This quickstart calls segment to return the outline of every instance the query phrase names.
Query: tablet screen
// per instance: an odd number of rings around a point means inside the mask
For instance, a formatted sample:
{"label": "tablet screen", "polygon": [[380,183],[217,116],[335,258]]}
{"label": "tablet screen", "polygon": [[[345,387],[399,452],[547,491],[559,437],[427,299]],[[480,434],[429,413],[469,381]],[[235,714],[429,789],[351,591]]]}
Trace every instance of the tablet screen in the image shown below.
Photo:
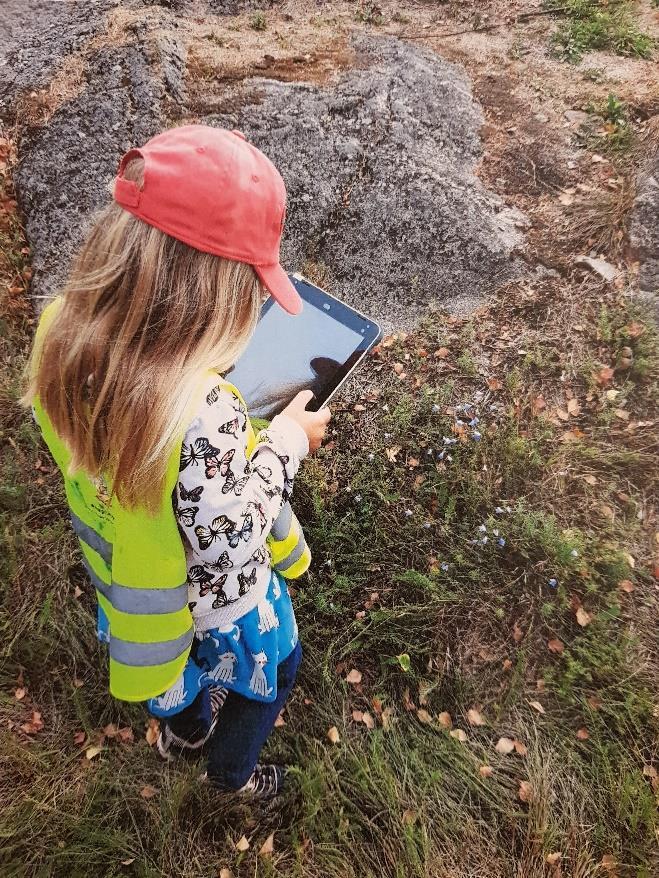
{"label": "tablet screen", "polygon": [[251,415],[258,418],[270,419],[285,407],[300,390],[311,389],[316,397],[317,407],[327,399],[341,379],[360,358],[368,346],[368,329],[373,325],[342,303],[307,282],[294,281],[304,300],[303,312],[297,316],[289,315],[271,300],[266,303],[249,347],[226,377],[240,390],[248,405]]}

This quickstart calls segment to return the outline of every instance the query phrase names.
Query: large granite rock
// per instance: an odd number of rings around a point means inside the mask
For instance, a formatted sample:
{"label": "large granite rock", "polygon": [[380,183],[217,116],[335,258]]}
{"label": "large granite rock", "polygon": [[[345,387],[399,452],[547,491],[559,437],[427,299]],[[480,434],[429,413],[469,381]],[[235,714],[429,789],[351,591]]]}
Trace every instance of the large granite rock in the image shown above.
{"label": "large granite rock", "polygon": [[[226,87],[231,114],[206,116],[207,124],[241,128],[280,168],[290,195],[283,254],[285,266],[297,270],[309,259],[326,267],[331,289],[382,320],[387,328],[412,324],[431,299],[466,308],[525,269],[515,250],[522,242],[520,219],[482,185],[475,173],[480,153],[479,129],[483,118],[463,71],[430,52],[390,38],[358,37],[354,42],[360,65],[326,86],[255,79]],[[59,3],[67,16],[77,9],[71,28],[60,35],[52,22],[12,49],[11,77],[0,73],[5,95],[46,83],[58,60],[86,45],[84,81],[74,95],[59,106],[44,126],[24,129],[19,144],[20,163],[16,183],[34,256],[34,296],[49,296],[57,290],[95,211],[105,202],[120,154],[187,114],[186,109],[186,47],[180,31],[134,22],[124,43],[89,47],[90,34],[99,33],[116,0],[100,0],[99,4]],[[186,2],[160,0],[158,12],[174,23],[185,15]],[[214,12],[234,11],[231,2],[205,0],[205,8]],[[127,0],[134,8],[153,6],[152,0]],[[38,45],[45,47],[42,66],[37,65]]]}
{"label": "large granite rock", "polygon": [[638,283],[640,291],[648,297],[652,297],[659,304],[659,149],[642,170],[637,179],[637,194],[631,216],[629,231],[630,244],[633,252],[633,256],[639,263]]}

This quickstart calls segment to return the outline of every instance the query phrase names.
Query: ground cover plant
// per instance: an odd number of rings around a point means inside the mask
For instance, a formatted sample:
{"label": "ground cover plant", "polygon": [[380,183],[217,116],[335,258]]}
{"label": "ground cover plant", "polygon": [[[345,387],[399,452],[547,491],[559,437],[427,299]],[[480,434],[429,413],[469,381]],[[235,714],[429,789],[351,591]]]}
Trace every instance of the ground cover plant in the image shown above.
{"label": "ground cover plant", "polygon": [[321,454],[307,464],[295,499],[314,551],[313,573],[295,589],[306,659],[298,688],[269,747],[269,755],[293,764],[290,791],[270,812],[215,795],[198,781],[201,763],[161,766],[152,748],[156,731],[142,709],[107,699],[104,656],[93,635],[93,594],[83,575],[56,474],[28,416],[16,404],[33,318],[25,297],[27,255],[6,170],[3,190],[2,437],[0,513],[2,548],[0,837],[3,875],[301,875],[305,876],[650,875],[657,780],[651,739],[657,712],[651,696],[657,657],[652,623],[653,465],[657,362],[653,328],[621,292],[584,279],[576,292],[556,278],[514,287],[470,319],[432,312],[417,332],[386,338],[367,367],[364,395],[340,403],[333,435]]}
{"label": "ground cover plant", "polygon": [[577,63],[586,52],[593,50],[608,50],[620,55],[635,56],[646,58],[651,56],[654,46],[654,41],[650,35],[641,29],[634,19],[634,4],[623,0],[546,0],[545,7],[548,11],[553,11],[563,19],[552,39],[557,52],[566,60]]}

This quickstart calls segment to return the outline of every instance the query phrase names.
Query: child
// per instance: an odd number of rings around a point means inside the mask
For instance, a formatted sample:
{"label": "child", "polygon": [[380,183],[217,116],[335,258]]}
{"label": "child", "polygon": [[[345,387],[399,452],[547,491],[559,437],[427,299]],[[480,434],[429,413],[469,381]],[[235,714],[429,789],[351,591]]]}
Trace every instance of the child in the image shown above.
{"label": "child", "polygon": [[300,461],[322,443],[330,411],[306,412],[312,393],[303,391],[265,430],[255,435],[239,391],[221,379],[247,345],[268,292],[291,315],[301,311],[302,301],[278,262],[285,211],[284,181],[269,160],[238,133],[201,126],[185,126],[162,133],[122,158],[114,188],[114,201],[101,213],[78,257],[62,295],[45,309],[36,333],[27,398],[64,480],[67,498],[86,567],[97,592],[99,637],[108,643],[110,692],[121,700],[146,701],[151,712],[162,718],[159,751],[168,758],[172,747],[196,749],[210,739],[208,778],[220,788],[269,797],[280,792],[284,772],[277,766],[258,764],[258,755],[293,686],[301,655],[294,615],[285,580],[305,573],[311,557],[288,501]]}

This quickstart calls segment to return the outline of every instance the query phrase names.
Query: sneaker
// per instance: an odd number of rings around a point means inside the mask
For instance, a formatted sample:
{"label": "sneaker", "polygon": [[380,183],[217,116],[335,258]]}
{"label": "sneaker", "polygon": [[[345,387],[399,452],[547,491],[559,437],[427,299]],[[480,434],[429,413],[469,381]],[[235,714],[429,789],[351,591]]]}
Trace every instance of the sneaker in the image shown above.
{"label": "sneaker", "polygon": [[[224,704],[228,693],[226,688],[213,686],[209,690],[211,709],[211,721],[205,735],[201,738],[192,742],[184,739],[174,734],[166,720],[163,720],[157,742],[157,749],[160,756],[167,761],[171,761],[183,751],[196,751],[202,748],[212,735],[218,723],[220,711]],[[179,751],[178,755],[171,752],[172,746]]]}
{"label": "sneaker", "polygon": [[280,766],[271,764],[267,765],[262,765],[257,763],[252,774],[246,784],[236,792],[240,794],[251,797],[261,799],[269,799],[273,798],[282,792],[285,776],[285,770]]}

